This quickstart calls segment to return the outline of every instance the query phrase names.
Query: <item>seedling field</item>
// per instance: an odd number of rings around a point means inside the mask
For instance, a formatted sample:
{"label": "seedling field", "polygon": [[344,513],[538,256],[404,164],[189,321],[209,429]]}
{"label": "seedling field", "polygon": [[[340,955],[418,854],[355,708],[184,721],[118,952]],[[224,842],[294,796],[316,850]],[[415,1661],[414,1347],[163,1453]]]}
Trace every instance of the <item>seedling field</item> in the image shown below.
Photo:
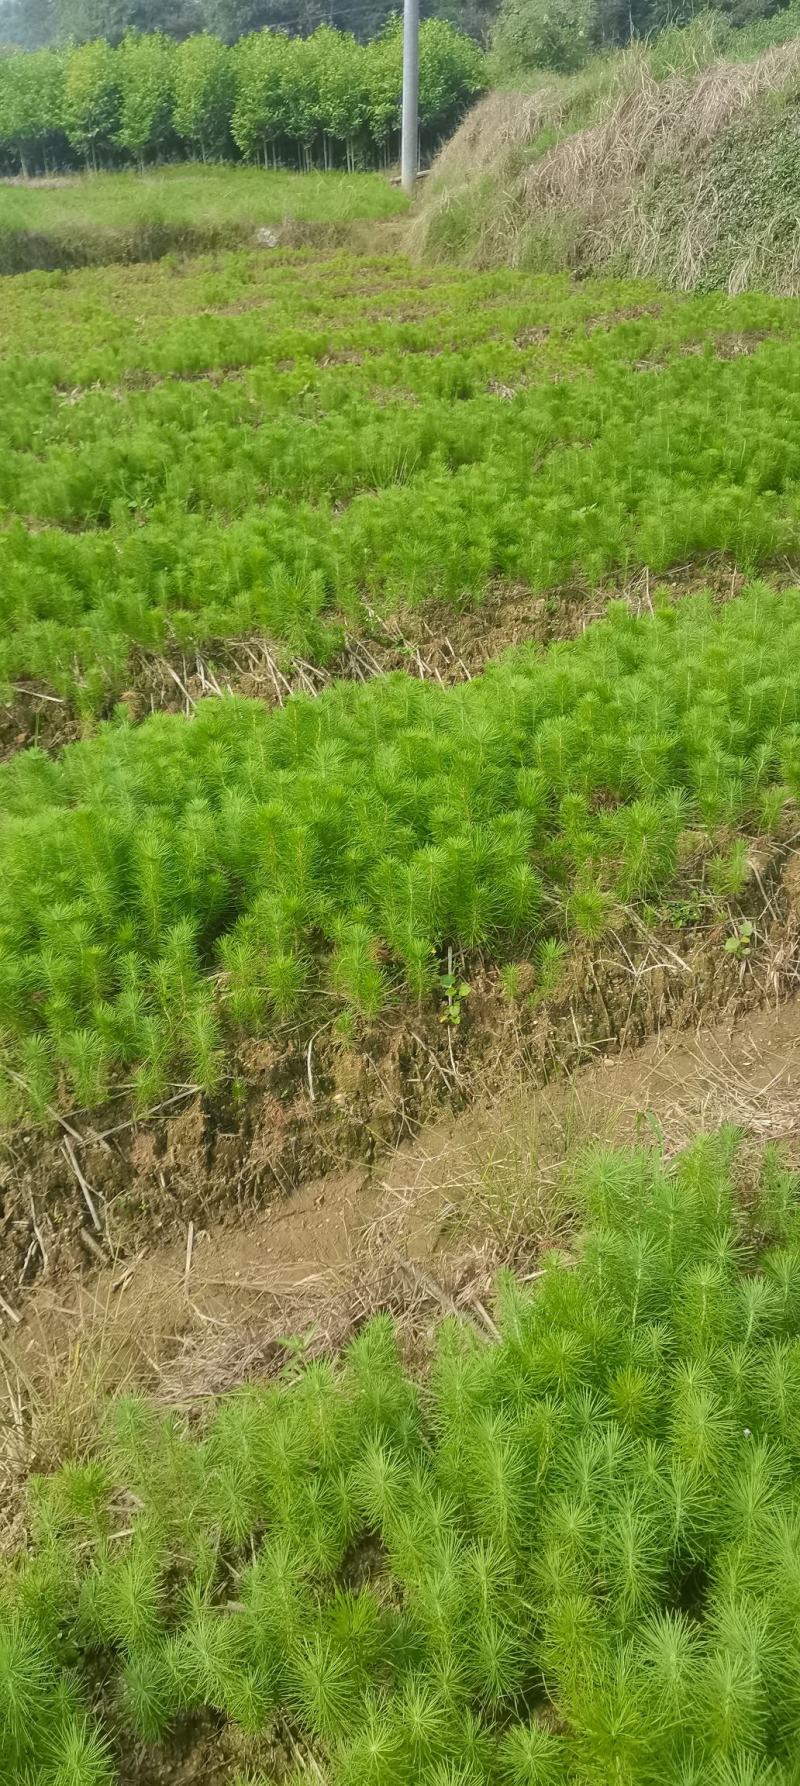
{"label": "seedling field", "polygon": [[[764,296],[666,296],[650,286],[417,267],[389,250],[368,255],[266,246],[196,259],[25,275],[3,283],[0,361],[0,1353],[10,1413],[0,1420],[0,1509],[15,1521],[0,1543],[0,1774],[14,1786],[147,1786],[176,1778],[265,1786],[796,1786],[800,1708],[798,1464],[800,1188],[780,1149],[724,1129],[678,1153],[647,1107],[628,1152],[594,1145],[532,1187],[530,1159],[507,1213],[485,1223],[485,1287],[459,1301],[392,1251],[378,1220],[365,1244],[393,1264],[392,1295],[355,1302],[331,1346],[315,1322],[299,1338],[274,1327],[265,1380],[228,1394],[104,1396],[141,1378],[104,1343],[158,1230],[182,1235],[174,1333],[221,1341],[219,1316],[194,1305],[193,1268],[221,1206],[275,1207],[299,1178],[415,1131],[435,1100],[463,1108],[477,1085],[529,1087],[678,1020],[768,1006],[797,986],[800,759],[800,306]],[[99,1273],[100,1357],[80,1338],[48,1392],[66,1416],[49,1427],[32,1384],[50,1341],[36,1287],[72,1296],[72,1242]],[[426,1320],[411,1320],[397,1276],[424,1288]],[[95,1389],[73,1423],[72,1387],[89,1364]],[[450,1282],[463,1284],[447,1206]]]}
{"label": "seedling field", "polygon": [[23,277],[4,292],[0,471],[2,607],[1,675],[12,686],[32,677],[89,713],[105,712],[128,685],[137,655],[177,646],[201,651],[255,632],[308,659],[325,662],[370,616],[435,600],[477,602],[498,579],[544,591],[578,578],[591,585],[646,565],[654,575],[707,553],[727,552],[747,571],[797,548],[798,306],[765,297],[665,299],[646,287],[530,279],[508,272],[465,278],[454,271],[418,272],[398,258],[373,261],[266,253],[232,255],[213,263]]}
{"label": "seedling field", "polygon": [[[25,276],[4,287],[0,478],[0,650],[9,752],[0,773],[0,1008],[3,1120],[44,1122],[130,1094],[143,1113],[188,1085],[208,1094],[227,1081],[242,1038],[329,1035],[346,1045],[402,1011],[433,1014],[450,1038],[463,1026],[476,967],[500,969],[505,995],[529,1011],[555,988],[570,948],[644,926],[703,924],[745,965],[754,939],[748,900],[791,843],[800,778],[800,595],[754,581],[760,570],[787,572],[800,535],[798,305],[766,298],[663,297],[649,288],[413,269],[400,258],[261,252],[184,264]],[[518,591],[541,596],[555,643],[517,648],[469,680],[454,651],[449,683],[437,674],[377,676],[369,644],[424,617],[432,638],[487,601],[513,606]],[[273,704],[240,694],[254,652],[268,655]],[[680,566],[702,584],[705,563],[714,592],[680,600],[658,578]],[[583,633],[580,602],[588,613],[639,577],[638,612],[623,598]],[[305,689],[327,665],[327,691],[288,697],[299,664]],[[73,743],[44,751],[53,717]],[[183,711],[158,713],[156,685]]]}
{"label": "seedling field", "polygon": [[337,1362],[288,1363],[279,1381],[230,1396],[197,1428],[130,1395],[115,1404],[89,1456],[31,1484],[28,1553],[6,1568],[0,1590],[0,1751],[6,1779],[107,1786],[138,1752],[148,1779],[169,1778],[168,1734],[190,1727],[213,1735],[214,1777],[253,1785],[313,1779],[343,1786],[579,1786],[614,1781],[631,1786],[774,1786],[794,1780],[798,1737],[797,1623],[800,1598],[797,1182],[768,1149],[759,1164],[746,1216],[733,1188],[740,1174],[735,1133],[704,1139],[669,1167],[656,1150],[584,1156],[570,1183],[571,1224],[531,1286],[507,1275],[497,1289],[495,1338],[458,1319],[442,1323],[423,1370],[405,1369],[390,1316],[366,1324]]}

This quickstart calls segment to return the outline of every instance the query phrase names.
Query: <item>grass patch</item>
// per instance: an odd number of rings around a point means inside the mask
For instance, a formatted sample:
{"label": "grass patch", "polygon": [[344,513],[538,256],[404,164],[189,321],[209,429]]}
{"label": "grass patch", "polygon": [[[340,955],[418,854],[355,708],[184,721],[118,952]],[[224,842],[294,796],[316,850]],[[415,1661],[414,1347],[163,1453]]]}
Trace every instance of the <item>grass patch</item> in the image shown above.
{"label": "grass patch", "polygon": [[129,172],[68,177],[43,181],[0,183],[0,274],[23,273],[35,268],[52,269],[109,263],[156,260],[166,253],[191,254],[252,242],[260,228],[326,230],[332,242],[356,222],[381,220],[404,213],[405,199],[383,176],[368,174],[297,174],[242,168],[186,164],[141,174]]}
{"label": "grass patch", "polygon": [[550,1253],[535,1284],[502,1277],[495,1301],[496,1344],[466,1320],[445,1320],[422,1370],[408,1374],[389,1317],[371,1320],[336,1359],[304,1366],[291,1350],[279,1379],[226,1398],[195,1428],[135,1397],[116,1402],[93,1446],[54,1474],[31,1482],[28,1553],[7,1557],[0,1588],[0,1751],[11,1786],[40,1774],[82,1786],[104,1786],[115,1777],[115,1754],[139,1739],[150,1767],[170,1733],[214,1714],[218,1727],[238,1735],[241,1779],[273,1779],[277,1753],[332,1786],[538,1786],[707,1782],[769,1786],[792,1779],[800,1719],[796,1691],[800,1539],[798,1528],[798,1184],[769,1148],[742,1207],[734,1131],[722,1131],[668,1164],[656,1150],[589,1152],[575,1166],[568,1188],[575,1230],[569,1254]]}

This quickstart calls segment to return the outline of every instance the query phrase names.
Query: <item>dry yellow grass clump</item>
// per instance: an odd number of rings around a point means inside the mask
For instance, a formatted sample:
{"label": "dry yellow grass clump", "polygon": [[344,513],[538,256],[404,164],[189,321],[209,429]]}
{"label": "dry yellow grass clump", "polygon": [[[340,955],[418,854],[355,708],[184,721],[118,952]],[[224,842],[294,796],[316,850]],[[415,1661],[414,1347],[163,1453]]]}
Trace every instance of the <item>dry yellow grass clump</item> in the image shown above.
{"label": "dry yellow grass clump", "polygon": [[473,262],[592,272],[603,270],[659,279],[681,288],[719,284],[734,292],[757,284],[785,292],[800,290],[800,241],[789,199],[795,183],[785,157],[797,154],[796,104],[800,72],[800,38],[744,61],[722,60],[660,76],[653,52],[640,44],[570,80],[555,77],[533,94],[491,92],[474,108],[436,162],[410,233],[415,253],[461,255]]}

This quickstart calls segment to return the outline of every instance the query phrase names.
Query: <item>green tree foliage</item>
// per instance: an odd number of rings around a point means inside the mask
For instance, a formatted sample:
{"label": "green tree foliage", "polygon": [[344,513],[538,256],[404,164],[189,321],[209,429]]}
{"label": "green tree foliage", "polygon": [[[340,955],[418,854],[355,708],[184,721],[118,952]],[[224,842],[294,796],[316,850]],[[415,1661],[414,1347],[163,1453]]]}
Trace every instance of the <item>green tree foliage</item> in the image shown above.
{"label": "green tree foliage", "polygon": [[230,123],[235,94],[235,72],[231,52],[218,40],[207,33],[187,39],[177,48],[174,65],[174,103],[173,120],[176,132],[202,160],[224,154],[230,142]]}
{"label": "green tree foliage", "polygon": [[120,117],[116,141],[140,162],[156,159],[164,155],[173,139],[172,120],[174,92],[175,45],[166,36],[157,34],[145,36],[130,32],[124,39],[116,56],[120,89]]}
{"label": "green tree foliage", "polygon": [[422,27],[420,35],[420,130],[423,135],[448,134],[460,115],[485,87],[485,64],[481,51],[471,39],[456,31],[446,22],[432,19]]}
{"label": "green tree foliage", "polygon": [[65,58],[57,52],[44,49],[24,55],[13,55],[0,58],[0,150],[17,159],[21,170],[26,176],[47,167],[48,157],[58,154],[63,142]]}
{"label": "green tree foliage", "polygon": [[346,33],[323,29],[318,31],[313,39],[317,61],[320,123],[324,134],[327,160],[330,140],[344,143],[348,168],[353,169],[356,163],[356,151],[368,127],[369,111],[369,83],[366,57],[353,36]]}
{"label": "green tree foliage", "polygon": [[670,39],[679,35],[675,29],[692,21],[708,20],[711,33],[716,20],[723,28],[719,36],[724,37],[724,25],[749,26],[759,20],[767,20],[789,6],[791,0],[706,0],[705,10],[687,0],[603,0],[502,0],[492,32],[493,63],[498,78],[509,82],[539,67],[567,74],[580,68],[595,51],[621,46],[635,39],[665,31]]}
{"label": "green tree foliage", "polygon": [[597,46],[597,0],[504,0],[494,29],[493,46],[496,69],[502,77],[509,78],[535,68],[549,68],[561,73],[572,72],[583,66],[589,55]]}
{"label": "green tree foliage", "polygon": [[283,86],[283,99],[285,111],[285,134],[296,147],[299,165],[308,169],[312,164],[312,147],[321,129],[320,96],[320,62],[314,41],[294,37],[285,39]]}
{"label": "green tree foliage", "polygon": [[368,100],[368,117],[370,132],[384,159],[388,159],[391,142],[399,127],[402,89],[402,28],[394,18],[387,25],[382,33],[368,44],[366,50]]}
{"label": "green tree foliage", "polygon": [[234,56],[236,96],[231,123],[232,136],[242,155],[251,160],[262,158],[267,166],[271,149],[274,159],[278,140],[284,134],[287,114],[285,101],[286,39],[276,33],[262,30],[242,39],[236,46]]}
{"label": "green tree foliage", "polygon": [[[176,45],[164,34],[130,31],[115,51],[103,38],[62,53],[16,53],[0,58],[0,153],[19,168],[42,165],[69,145],[91,165],[127,157],[142,165],[179,148],[202,159],[224,157],[236,149],[247,158],[287,162],[302,168],[369,165],[377,154],[384,160],[392,153],[398,129],[402,80],[402,35],[396,20],[375,43],[363,47],[352,35],[324,26],[306,38],[262,30],[242,39],[233,49],[207,32]],[[485,82],[485,60],[478,46],[445,23],[431,19],[421,31],[421,127],[431,145],[449,129]],[[56,134],[62,116],[67,136]]]}
{"label": "green tree foliage", "polygon": [[[596,1146],[571,1163],[562,1194],[581,1241],[545,1253],[532,1285],[505,1273],[496,1287],[494,1338],[456,1315],[439,1324],[424,1369],[408,1374],[392,1317],[378,1314],[333,1358],[291,1365],[275,1381],[249,1384],[188,1420],[131,1394],[110,1405],[88,1455],[30,1483],[26,1552],[6,1557],[0,1587],[0,1762],[4,1786],[111,1786],[110,1745],[138,1747],[157,1774],[160,1741],[206,1720],[275,1749],[289,1728],[328,1786],[795,1786],[800,1735],[800,1185],[773,1147],[741,1163],[736,1132],[722,1129],[669,1161],[654,1147],[619,1152]],[[744,1167],[749,1189],[747,1213],[733,1191]]]}
{"label": "green tree foliage", "polygon": [[[177,0],[167,8],[162,0],[0,0],[0,41],[29,49],[52,44],[80,43],[101,36],[116,44],[129,31],[166,33],[177,41],[199,30],[209,30],[231,44],[264,28],[288,35],[310,36],[323,24],[347,31],[353,29],[362,43],[379,34],[392,14],[398,11],[397,0],[341,0]],[[498,0],[422,0],[422,16],[441,18],[485,44]]]}
{"label": "green tree foliage", "polygon": [[121,93],[119,67],[114,51],[105,40],[99,39],[83,45],[67,56],[64,89],[63,112],[66,133],[72,146],[81,153],[90,165],[97,167],[99,153],[114,140],[119,126]]}

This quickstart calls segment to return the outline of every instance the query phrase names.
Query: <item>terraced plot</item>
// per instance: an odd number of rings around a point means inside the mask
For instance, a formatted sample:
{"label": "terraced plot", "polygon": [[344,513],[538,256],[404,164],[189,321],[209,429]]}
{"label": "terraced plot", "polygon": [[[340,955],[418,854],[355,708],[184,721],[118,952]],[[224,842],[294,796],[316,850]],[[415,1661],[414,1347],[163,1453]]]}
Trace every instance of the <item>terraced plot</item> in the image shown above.
{"label": "terraced plot", "polygon": [[[28,277],[8,283],[2,357],[0,596],[9,760],[0,772],[0,1015],[4,1117],[47,1119],[55,1106],[94,1107],[119,1090],[147,1109],[186,1082],[209,1091],[231,1072],[231,1051],[244,1035],[352,1034],[402,1008],[437,1010],[452,1034],[476,964],[501,966],[508,996],[545,997],[569,947],[651,920],[722,926],[720,944],[747,958],[753,929],[737,928],[764,862],[780,863],[793,834],[800,781],[800,595],[757,586],[725,604],[659,598],[658,573],[720,555],[741,570],[790,565],[800,530],[799,306],[763,298],[665,298],[646,288],[412,269],[400,259],[239,254],[194,264]],[[580,605],[645,567],[641,615],[624,603],[574,641],[511,653],[470,681],[454,653],[449,675],[377,677],[366,637],[427,614],[432,638],[445,615],[544,591],[553,632],[581,630]],[[278,713],[261,699],[225,698],[220,657],[266,652]],[[18,747],[91,729],[104,712],[108,723],[60,756]],[[292,679],[315,692],[323,665],[351,672],[322,696],[285,699]],[[142,716],[144,687],[154,708],[159,673],[184,713]]]}
{"label": "terraced plot", "polygon": [[519,584],[536,591],[622,579],[643,565],[655,574],[710,553],[729,553],[745,571],[779,560],[797,547],[800,397],[798,304],[759,297],[664,297],[643,286],[536,280],[508,271],[465,278],[455,271],[421,272],[398,259],[235,254],[214,262],[30,276],[10,282],[5,300],[0,369],[0,675],[24,736],[30,733],[29,688],[59,697],[87,714],[104,712],[166,652],[219,658],[221,643],[256,637],[276,645],[280,662],[333,663],[346,637],[369,631],[383,617],[441,600],[460,608]]}

